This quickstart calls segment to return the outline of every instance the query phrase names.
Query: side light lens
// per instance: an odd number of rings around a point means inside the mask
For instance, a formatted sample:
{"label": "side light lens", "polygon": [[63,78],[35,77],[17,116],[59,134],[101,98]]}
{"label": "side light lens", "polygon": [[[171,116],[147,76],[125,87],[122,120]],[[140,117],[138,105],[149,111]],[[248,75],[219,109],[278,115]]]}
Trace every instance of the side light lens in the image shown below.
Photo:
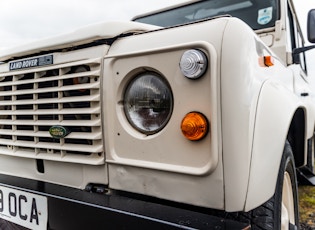
{"label": "side light lens", "polygon": [[270,67],[274,65],[274,60],[272,56],[264,56],[264,60],[265,66]]}
{"label": "side light lens", "polygon": [[130,82],[125,91],[124,98],[124,111],[127,118],[130,124],[136,129],[142,133],[147,134],[147,135],[156,133],[165,127],[169,120],[173,109],[173,98],[171,90],[167,82],[159,75],[155,73],[151,72],[147,72],[140,75],[135,78]]}
{"label": "side light lens", "polygon": [[181,58],[180,63],[180,68],[184,76],[185,76],[190,79],[197,79],[201,77],[205,72],[208,66],[208,62],[207,57],[202,51],[196,49],[185,51]]}
{"label": "side light lens", "polygon": [[200,140],[205,137],[208,132],[209,128],[209,126],[208,122],[206,118],[203,114],[196,112],[191,112],[186,115],[182,121],[181,125],[181,129],[183,134],[188,140],[195,141]]}
{"label": "side light lens", "polygon": [[259,62],[259,66],[262,67],[269,67],[274,66],[274,58],[271,56],[262,56],[258,58]]}

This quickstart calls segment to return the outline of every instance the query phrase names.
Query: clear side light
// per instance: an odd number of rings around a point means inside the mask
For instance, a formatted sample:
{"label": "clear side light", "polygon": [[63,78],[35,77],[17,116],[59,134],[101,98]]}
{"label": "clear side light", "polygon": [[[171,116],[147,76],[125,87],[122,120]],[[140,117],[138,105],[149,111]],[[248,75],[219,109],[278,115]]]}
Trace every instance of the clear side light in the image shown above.
{"label": "clear side light", "polygon": [[124,111],[127,118],[130,124],[136,129],[142,133],[149,135],[156,133],[165,127],[169,120],[170,119],[173,107],[173,98],[171,90],[167,82],[159,75],[150,71],[145,73],[141,74],[132,80],[127,87],[125,91],[124,98]]}
{"label": "clear side light", "polygon": [[181,58],[180,63],[180,68],[184,76],[185,76],[190,79],[197,79],[201,77],[205,72],[207,70],[208,64],[207,56],[200,50],[196,49],[192,49],[192,50],[185,51]]}

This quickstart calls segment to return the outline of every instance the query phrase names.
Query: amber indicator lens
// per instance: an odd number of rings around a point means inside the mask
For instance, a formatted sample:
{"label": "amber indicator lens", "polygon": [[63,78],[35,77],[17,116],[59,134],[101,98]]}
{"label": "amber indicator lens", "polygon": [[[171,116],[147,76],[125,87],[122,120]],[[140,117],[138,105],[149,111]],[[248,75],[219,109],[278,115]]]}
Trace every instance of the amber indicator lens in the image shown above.
{"label": "amber indicator lens", "polygon": [[259,57],[258,61],[260,66],[263,67],[269,67],[274,66],[274,60],[272,56],[261,56],[263,57]]}
{"label": "amber indicator lens", "polygon": [[184,136],[188,139],[192,141],[202,140],[201,139],[206,136],[207,132],[208,132],[209,126],[208,122],[206,118],[203,114],[196,112],[191,112],[186,115],[182,121],[181,125],[181,129]]}
{"label": "amber indicator lens", "polygon": [[272,56],[264,56],[264,60],[265,66],[270,67],[274,65],[274,61]]}

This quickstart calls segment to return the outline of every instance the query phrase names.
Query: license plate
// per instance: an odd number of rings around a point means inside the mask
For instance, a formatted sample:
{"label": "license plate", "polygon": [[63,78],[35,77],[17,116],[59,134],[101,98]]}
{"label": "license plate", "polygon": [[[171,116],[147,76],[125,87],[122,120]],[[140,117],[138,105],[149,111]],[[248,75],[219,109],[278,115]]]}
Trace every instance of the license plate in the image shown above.
{"label": "license plate", "polygon": [[30,193],[2,186],[0,186],[0,218],[4,219],[11,222],[33,230],[42,230],[47,229],[48,212],[47,205],[47,199],[46,197]]}

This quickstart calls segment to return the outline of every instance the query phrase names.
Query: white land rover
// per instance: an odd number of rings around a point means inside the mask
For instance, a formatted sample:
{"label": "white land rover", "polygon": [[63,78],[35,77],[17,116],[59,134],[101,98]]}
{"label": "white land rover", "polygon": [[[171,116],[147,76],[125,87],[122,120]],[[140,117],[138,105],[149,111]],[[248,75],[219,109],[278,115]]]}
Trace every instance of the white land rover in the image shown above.
{"label": "white land rover", "polygon": [[[133,22],[109,22],[84,28],[71,33],[8,50],[0,54],[0,207],[1,228],[11,229],[24,227],[31,229],[246,229],[299,229],[297,181],[314,184],[314,141],[315,99],[308,82],[305,52],[315,46],[304,47],[304,41],[292,0],[210,0],[190,2],[136,17]],[[315,9],[308,14],[308,40],[315,44]]]}

